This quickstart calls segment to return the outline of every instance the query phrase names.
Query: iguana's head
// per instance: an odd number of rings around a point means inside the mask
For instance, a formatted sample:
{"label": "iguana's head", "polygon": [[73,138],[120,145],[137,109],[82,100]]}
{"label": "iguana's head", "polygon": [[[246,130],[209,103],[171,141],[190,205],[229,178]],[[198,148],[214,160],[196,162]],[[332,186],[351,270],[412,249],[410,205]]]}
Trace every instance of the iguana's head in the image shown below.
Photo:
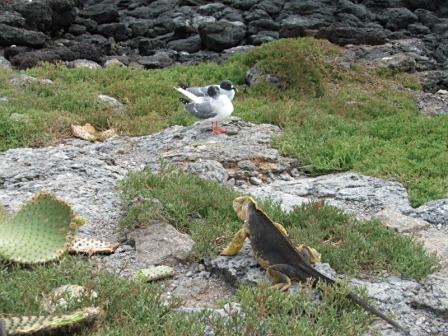
{"label": "iguana's head", "polygon": [[252,197],[248,196],[242,196],[235,198],[233,202],[233,207],[237,215],[240,220],[244,221],[246,220],[248,216],[247,211],[247,206],[251,203],[253,203],[256,207],[256,203],[255,201]]}

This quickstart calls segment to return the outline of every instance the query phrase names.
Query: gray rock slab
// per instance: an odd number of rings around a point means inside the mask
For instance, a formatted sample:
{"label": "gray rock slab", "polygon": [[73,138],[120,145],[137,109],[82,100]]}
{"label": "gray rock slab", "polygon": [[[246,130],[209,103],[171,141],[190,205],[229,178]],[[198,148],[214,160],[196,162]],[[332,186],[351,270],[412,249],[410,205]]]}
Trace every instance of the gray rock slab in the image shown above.
{"label": "gray rock slab", "polygon": [[96,69],[103,68],[99,64],[93,61],[85,59],[77,59],[77,60],[66,62],[67,67],[72,68],[79,68]]}
{"label": "gray rock slab", "polygon": [[444,198],[446,199],[442,199],[428,202],[418,208],[413,210],[409,215],[416,217],[421,218],[432,224],[445,227],[448,227],[448,198]]}
{"label": "gray rock slab", "polygon": [[9,69],[11,68],[11,64],[5,57],[1,56],[0,57],[0,70],[1,68],[5,69]]}
{"label": "gray rock slab", "polygon": [[37,84],[46,85],[53,84],[53,81],[52,81],[48,79],[41,79],[37,78],[24,74],[19,74],[10,79],[9,83],[13,86],[18,89],[24,89],[32,85],[33,84]]}
{"label": "gray rock slab", "polygon": [[385,226],[399,233],[410,233],[419,231],[430,227],[430,224],[424,220],[411,217],[404,215],[400,212],[390,208],[386,208],[376,213],[373,217],[380,220]]}
{"label": "gray rock slab", "polygon": [[433,311],[439,316],[448,319],[448,266],[441,271],[433,274],[432,274],[426,278],[421,287],[417,295],[413,300],[413,304],[419,307],[423,307],[428,308]]}
{"label": "gray rock slab", "polygon": [[417,105],[421,113],[425,115],[432,116],[444,115],[448,115],[448,92],[446,91],[440,90],[434,94],[430,93],[426,93],[422,92],[417,95]]}
{"label": "gray rock slab", "polygon": [[188,163],[186,167],[186,171],[190,174],[198,176],[202,178],[222,183],[226,182],[228,178],[228,174],[227,171],[220,162],[213,160],[201,160],[201,159],[195,162]]}
{"label": "gray rock slab", "polygon": [[389,207],[402,211],[411,211],[407,193],[403,185],[397,182],[389,181],[373,177],[366,176],[353,172],[346,172],[344,173],[332,174],[315,177],[298,177],[292,178],[288,181],[277,180],[270,184],[264,185],[260,187],[249,187],[243,191],[262,199],[270,199],[276,202],[280,202],[284,210],[289,211],[294,207],[309,202],[319,200],[323,200],[328,204],[346,211],[353,214],[359,218],[369,218],[374,214],[383,209]]}
{"label": "gray rock slab", "polygon": [[431,227],[431,228],[419,232],[415,234],[416,239],[422,242],[424,247],[431,253],[435,253],[442,258],[442,262],[448,263],[448,228],[444,227],[440,228]]}
{"label": "gray rock slab", "polygon": [[124,111],[124,105],[119,101],[116,98],[105,95],[99,95],[96,97],[96,101],[100,104],[110,109],[115,113],[118,114],[122,114]]}
{"label": "gray rock slab", "polygon": [[129,234],[129,238],[133,238],[135,242],[136,256],[137,262],[142,265],[169,265],[173,266],[189,257],[192,251],[194,243],[190,236],[179,232],[172,225],[165,223],[154,223],[145,228],[140,228],[136,229]]}
{"label": "gray rock slab", "polygon": [[162,298],[168,299],[173,298],[179,299],[182,301],[182,305],[188,307],[211,307],[216,302],[229,297],[234,293],[234,289],[230,287],[220,279],[203,276],[187,276],[184,274],[172,281],[167,286],[168,289]]}

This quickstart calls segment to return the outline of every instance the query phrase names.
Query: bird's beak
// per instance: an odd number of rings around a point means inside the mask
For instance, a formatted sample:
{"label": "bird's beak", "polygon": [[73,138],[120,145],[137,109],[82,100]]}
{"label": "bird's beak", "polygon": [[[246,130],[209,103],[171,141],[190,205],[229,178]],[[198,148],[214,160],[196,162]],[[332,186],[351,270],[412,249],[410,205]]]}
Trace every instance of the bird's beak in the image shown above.
{"label": "bird's beak", "polygon": [[236,92],[238,92],[237,88],[233,86],[230,88],[232,89]]}

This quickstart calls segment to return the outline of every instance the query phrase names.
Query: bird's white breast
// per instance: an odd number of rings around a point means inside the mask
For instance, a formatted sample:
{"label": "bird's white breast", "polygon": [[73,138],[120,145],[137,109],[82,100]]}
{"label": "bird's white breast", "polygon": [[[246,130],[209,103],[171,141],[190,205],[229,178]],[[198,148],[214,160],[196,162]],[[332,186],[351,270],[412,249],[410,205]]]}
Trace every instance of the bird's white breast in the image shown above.
{"label": "bird's white breast", "polygon": [[214,103],[216,107],[217,115],[215,119],[218,120],[228,118],[232,113],[234,109],[232,102],[230,101],[228,97],[224,95],[220,95],[217,99],[215,99]]}

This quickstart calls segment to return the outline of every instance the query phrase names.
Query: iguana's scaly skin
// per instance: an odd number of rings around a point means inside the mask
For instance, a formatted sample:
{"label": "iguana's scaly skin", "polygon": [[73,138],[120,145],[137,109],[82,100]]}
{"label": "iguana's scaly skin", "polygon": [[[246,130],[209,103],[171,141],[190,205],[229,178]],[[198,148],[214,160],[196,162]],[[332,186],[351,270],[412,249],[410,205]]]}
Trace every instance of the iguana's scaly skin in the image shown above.
{"label": "iguana's scaly skin", "polygon": [[[245,239],[250,239],[253,252],[258,262],[266,271],[271,280],[274,287],[278,288],[282,291],[287,291],[291,285],[291,281],[305,282],[310,278],[314,286],[319,280],[333,285],[335,281],[316,270],[311,264],[320,255],[313,249],[308,247],[304,247],[300,250],[295,247],[289,239],[285,229],[279,224],[272,221],[262,210],[258,208],[256,203],[251,197],[243,196],[235,199],[233,203],[234,208],[238,216],[245,224],[243,228],[238,231],[230,243],[221,253],[221,255],[228,256],[232,256],[238,253],[242,247]],[[353,293],[349,293],[348,296],[351,300],[362,307],[367,311],[383,319],[406,334],[409,332],[396,322],[386,316],[358,296]]]}

